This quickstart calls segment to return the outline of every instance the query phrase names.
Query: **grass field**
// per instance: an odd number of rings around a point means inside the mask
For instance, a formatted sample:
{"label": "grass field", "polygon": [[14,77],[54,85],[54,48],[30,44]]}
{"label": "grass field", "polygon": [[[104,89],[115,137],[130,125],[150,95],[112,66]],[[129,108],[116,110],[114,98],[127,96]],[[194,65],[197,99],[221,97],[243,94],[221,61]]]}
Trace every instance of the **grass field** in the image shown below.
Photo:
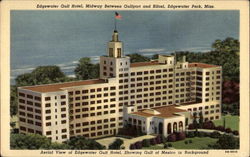
{"label": "grass field", "polygon": [[221,116],[223,117],[219,120],[215,120],[213,121],[215,125],[215,126],[219,126],[219,125],[223,126],[223,118],[225,118],[226,128],[231,128],[233,130],[239,130],[239,116],[235,116],[227,115],[225,116]]}
{"label": "grass field", "polygon": [[[216,143],[218,139],[216,139],[208,137],[195,137],[193,138],[186,138],[185,140],[174,142],[168,142],[166,143],[171,143],[173,148],[176,149],[208,149],[208,144],[212,144],[211,145]],[[148,147],[143,147],[143,149],[164,149],[163,144],[159,144],[157,145],[156,145]],[[192,140],[192,143],[185,144],[185,141],[190,141],[188,140]]]}

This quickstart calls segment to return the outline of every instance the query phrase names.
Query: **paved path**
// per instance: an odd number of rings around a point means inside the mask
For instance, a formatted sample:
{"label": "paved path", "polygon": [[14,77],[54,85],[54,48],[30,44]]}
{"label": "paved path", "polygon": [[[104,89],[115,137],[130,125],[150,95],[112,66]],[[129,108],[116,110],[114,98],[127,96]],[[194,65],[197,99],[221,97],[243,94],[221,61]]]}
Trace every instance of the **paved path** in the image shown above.
{"label": "paved path", "polygon": [[134,143],[138,141],[142,141],[144,139],[150,139],[156,137],[152,135],[143,135],[145,136],[135,137],[137,138],[127,139],[125,140],[123,145],[121,145],[125,147],[125,149],[129,149],[130,145],[130,144]]}
{"label": "paved path", "polygon": [[129,149],[130,144],[134,143],[138,141],[142,141],[144,139],[148,139],[156,137],[152,135],[143,135],[145,136],[135,137],[137,138],[128,139],[121,137],[109,137],[97,140],[96,141],[101,144],[105,146],[106,146],[107,150],[109,145],[110,144],[117,139],[118,139],[118,138],[123,140],[124,142],[124,144],[120,147],[124,146],[126,148],[124,149]]}

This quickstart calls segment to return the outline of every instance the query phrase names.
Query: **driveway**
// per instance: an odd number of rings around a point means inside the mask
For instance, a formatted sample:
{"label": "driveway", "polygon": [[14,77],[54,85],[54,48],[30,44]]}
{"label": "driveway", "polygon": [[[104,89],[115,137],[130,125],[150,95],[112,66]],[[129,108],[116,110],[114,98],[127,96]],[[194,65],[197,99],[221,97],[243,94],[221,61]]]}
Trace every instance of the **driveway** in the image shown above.
{"label": "driveway", "polygon": [[126,148],[124,149],[129,149],[130,144],[134,143],[138,141],[142,141],[144,139],[150,139],[156,137],[152,135],[143,135],[145,136],[135,137],[137,138],[128,139],[120,137],[109,137],[97,140],[96,141],[101,144],[105,146],[106,146],[107,150],[110,143],[111,144],[114,140],[115,142],[115,139],[119,139],[118,138],[124,141],[123,145],[120,147],[124,146]]}

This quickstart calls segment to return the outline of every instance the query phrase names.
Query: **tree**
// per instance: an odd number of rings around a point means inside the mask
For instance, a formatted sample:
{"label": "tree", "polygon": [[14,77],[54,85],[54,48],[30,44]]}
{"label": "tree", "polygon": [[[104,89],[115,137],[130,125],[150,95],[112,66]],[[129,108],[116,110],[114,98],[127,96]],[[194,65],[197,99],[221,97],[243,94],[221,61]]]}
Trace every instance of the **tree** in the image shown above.
{"label": "tree", "polygon": [[203,111],[199,112],[199,128],[202,128],[204,119],[203,116],[202,112]]}
{"label": "tree", "polygon": [[63,143],[52,142],[49,148],[50,149],[55,149],[53,150],[62,149],[69,149],[69,146],[67,144]]}
{"label": "tree", "polygon": [[141,54],[136,53],[132,54],[126,55],[130,57],[130,61],[131,63],[140,62],[147,62],[151,60],[148,58],[148,57],[140,55]]}
{"label": "tree", "polygon": [[239,51],[239,41],[230,37],[226,38],[225,40],[221,40],[217,39],[212,45],[212,49],[213,48],[216,50],[214,51],[225,52],[229,52],[238,53]]}
{"label": "tree", "polygon": [[159,54],[155,54],[150,58],[154,60],[159,58]]}
{"label": "tree", "polygon": [[17,107],[18,109],[17,104],[18,104],[17,99],[17,87],[15,86],[11,86],[10,99],[10,115],[13,116],[17,114],[17,109],[18,111]]}
{"label": "tree", "polygon": [[46,84],[54,83],[63,82],[70,80],[70,79],[65,76],[65,75],[58,66],[39,66],[30,73],[27,73],[17,76],[16,80],[15,78],[17,88],[18,87],[23,86],[35,85]]}
{"label": "tree", "polygon": [[195,133],[196,132],[197,133],[198,132],[198,128],[197,117],[197,113],[195,111],[193,114],[193,123],[194,129],[196,129]]}
{"label": "tree", "polygon": [[227,135],[225,134],[220,136],[218,141],[217,142],[213,147],[213,148],[222,149],[239,149],[239,139],[232,136],[233,135]]}
{"label": "tree", "polygon": [[74,73],[75,71],[76,78],[79,80],[85,80],[89,79],[98,78],[99,76],[99,64],[92,64],[90,58],[86,57],[79,59],[79,62],[76,67]]}
{"label": "tree", "polygon": [[46,149],[50,148],[51,141],[46,137],[38,134],[25,134],[27,135],[21,134],[11,134],[10,139],[10,145],[11,149]]}
{"label": "tree", "polygon": [[69,140],[66,142],[70,149],[76,149],[83,150],[81,149],[86,150],[86,149],[93,150],[99,150],[104,149],[106,148],[97,142],[91,139],[86,139],[85,137],[81,136],[76,136],[78,137],[74,137]]}

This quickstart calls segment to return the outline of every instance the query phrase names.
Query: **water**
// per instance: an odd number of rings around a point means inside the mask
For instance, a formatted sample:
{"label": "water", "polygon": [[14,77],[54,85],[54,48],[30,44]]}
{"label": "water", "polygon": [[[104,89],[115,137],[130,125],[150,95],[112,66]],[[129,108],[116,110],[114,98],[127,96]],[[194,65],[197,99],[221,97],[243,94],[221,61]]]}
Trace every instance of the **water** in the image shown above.
{"label": "water", "polygon": [[[99,56],[106,54],[106,44],[111,38],[112,33],[114,29],[114,11],[11,11],[11,74],[12,84],[15,77],[21,74],[32,71],[35,67],[45,65],[57,65],[61,67],[62,71],[69,75],[73,76],[73,72],[78,60],[82,57],[90,57],[95,64],[99,61]],[[143,55],[150,56],[156,53],[168,53],[176,51],[182,51],[205,52],[210,51],[212,42],[218,39],[224,39],[227,37],[239,38],[239,11],[120,11],[123,20],[117,20],[117,26],[119,33],[120,40],[124,41],[124,50],[125,54],[135,53],[139,53]]]}

